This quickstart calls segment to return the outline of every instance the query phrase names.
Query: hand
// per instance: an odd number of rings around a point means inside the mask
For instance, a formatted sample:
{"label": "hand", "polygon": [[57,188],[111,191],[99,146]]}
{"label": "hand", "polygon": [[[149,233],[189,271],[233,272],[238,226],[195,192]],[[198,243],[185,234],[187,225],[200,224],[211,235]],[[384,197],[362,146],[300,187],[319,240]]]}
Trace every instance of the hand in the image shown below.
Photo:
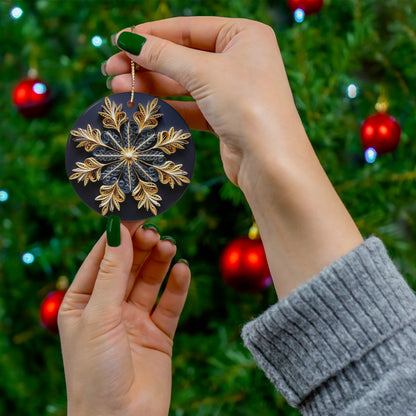
{"label": "hand", "polygon": [[66,294],[59,312],[59,324],[68,395],[68,415],[133,416],[141,415],[166,416],[169,409],[171,390],[171,359],[174,333],[185,301],[190,281],[190,271],[185,263],[180,262],[173,266],[167,285],[156,308],[153,310],[161,284],[176,252],[176,246],[169,240],[161,240],[157,232],[151,229],[144,229],[137,223],[129,230],[121,224],[121,244],[116,247],[108,246],[105,234],[100,238],[84,262]]}
{"label": "hand", "polygon": [[[294,104],[274,32],[270,27],[258,22],[242,19],[231,19],[215,17],[191,17],[170,19],[142,24],[135,27],[135,32],[147,38],[139,56],[123,52],[114,55],[107,62],[105,68],[108,75],[119,75],[112,79],[111,85],[114,92],[130,91],[131,86],[130,59],[134,60],[142,69],[137,72],[135,86],[137,91],[155,95],[171,97],[189,95],[195,98],[194,102],[169,101],[181,114],[191,129],[213,130],[220,139],[222,161],[227,175],[232,182],[244,186],[241,167],[249,166],[251,157],[260,158],[269,157],[270,149],[276,147],[276,139],[305,134]],[[265,124],[273,124],[273,134],[263,134]]]}
{"label": "hand", "polygon": [[130,58],[143,68],[136,75],[136,90],[167,97],[191,95],[195,102],[170,102],[182,115],[192,129],[213,130],[220,140],[221,155],[225,171],[230,180],[242,189],[257,221],[278,296],[283,297],[334,261],[361,243],[362,238],[351,217],[329,181],[313,150],[296,109],[274,32],[270,27],[250,20],[212,17],[191,17],[170,19],[137,25],[134,30],[146,39],[139,53],[137,46],[143,43],[143,37],[132,41],[137,54],[122,52],[112,56],[104,67],[109,75],[118,75],[112,81],[112,89],[116,92],[129,91],[131,87],[130,72]]}

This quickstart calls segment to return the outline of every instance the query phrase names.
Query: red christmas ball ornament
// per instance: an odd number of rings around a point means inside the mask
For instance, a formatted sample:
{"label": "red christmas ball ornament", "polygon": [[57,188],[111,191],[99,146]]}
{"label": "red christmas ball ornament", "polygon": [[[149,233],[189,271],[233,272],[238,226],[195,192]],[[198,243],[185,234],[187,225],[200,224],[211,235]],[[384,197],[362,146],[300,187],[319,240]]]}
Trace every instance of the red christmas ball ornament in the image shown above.
{"label": "red christmas ball ornament", "polygon": [[381,112],[367,118],[362,124],[360,133],[362,145],[366,149],[372,148],[379,154],[383,154],[393,152],[399,145],[401,134],[401,126],[394,118],[383,112]]}
{"label": "red christmas ball ornament", "polygon": [[17,85],[13,92],[13,102],[20,114],[28,118],[34,118],[41,117],[49,111],[51,103],[51,92],[45,83],[40,78],[25,78]]}
{"label": "red christmas ball ornament", "polygon": [[225,282],[231,287],[240,291],[247,292],[258,292],[268,287],[273,283],[267,262],[263,245],[260,239],[251,239],[247,237],[242,237],[234,240],[228,244],[222,254],[220,261],[220,267],[222,276]]}
{"label": "red christmas ball ornament", "polygon": [[323,6],[324,0],[288,0],[288,5],[290,9],[294,12],[299,9],[304,11],[305,15],[316,13],[317,13],[321,10]]}
{"label": "red christmas ball ornament", "polygon": [[58,316],[58,312],[64,298],[66,291],[62,290],[58,290],[49,293],[44,299],[41,304],[40,309],[40,319],[43,326],[50,331],[57,333],[58,331],[58,324],[57,320]]}

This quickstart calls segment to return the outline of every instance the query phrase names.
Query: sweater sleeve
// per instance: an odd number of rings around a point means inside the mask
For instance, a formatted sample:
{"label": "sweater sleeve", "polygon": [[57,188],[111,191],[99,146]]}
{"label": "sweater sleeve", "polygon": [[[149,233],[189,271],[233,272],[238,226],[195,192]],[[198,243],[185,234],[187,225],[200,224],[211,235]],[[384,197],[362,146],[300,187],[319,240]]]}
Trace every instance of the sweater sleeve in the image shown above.
{"label": "sweater sleeve", "polygon": [[242,334],[243,340],[266,375],[292,406],[300,408],[303,414],[309,416],[340,415],[344,416],[377,415],[416,415],[416,297],[390,259],[382,242],[375,237],[371,237],[358,247],[326,268],[308,282],[270,308],[255,320],[245,325]]}

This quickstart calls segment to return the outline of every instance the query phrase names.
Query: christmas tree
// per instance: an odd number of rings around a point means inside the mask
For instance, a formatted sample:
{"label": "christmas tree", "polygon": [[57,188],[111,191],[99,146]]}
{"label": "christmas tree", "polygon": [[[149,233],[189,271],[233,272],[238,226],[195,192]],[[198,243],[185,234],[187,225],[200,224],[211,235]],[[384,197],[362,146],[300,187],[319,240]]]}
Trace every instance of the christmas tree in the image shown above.
{"label": "christmas tree", "polygon": [[[297,105],[311,141],[326,171],[364,236],[376,235],[384,241],[391,256],[412,287],[416,289],[415,163],[416,143],[413,138],[416,127],[416,75],[414,58],[416,46],[416,1],[326,0],[321,9],[305,14],[306,9],[291,10],[286,0],[219,0],[212,2],[197,0],[95,1],[1,0],[0,5],[2,28],[0,57],[2,72],[0,87],[2,130],[0,147],[0,318],[0,414],[66,415],[65,383],[58,336],[42,327],[39,318],[40,303],[54,289],[59,276],[67,276],[70,281],[88,252],[105,228],[106,220],[84,205],[72,189],[64,167],[66,143],[70,129],[80,114],[95,101],[110,94],[99,65],[117,50],[111,45],[110,36],[121,29],[147,21],[181,15],[212,15],[250,18],[269,24],[275,29]],[[248,233],[253,218],[240,190],[228,182],[220,162],[218,141],[213,135],[193,132],[196,149],[195,173],[191,185],[177,205],[151,221],[166,235],[175,236],[178,246],[178,256],[189,260],[193,276],[190,292],[175,341],[173,368],[174,379],[171,415],[298,415],[298,411],[290,407],[259,370],[240,339],[241,326],[276,301],[274,289],[248,294],[231,288],[221,279],[220,262],[221,254],[228,243]],[[402,130],[397,150],[377,155],[377,144],[365,152],[360,140],[361,123],[378,111],[394,117]],[[35,102],[25,93],[35,89]],[[36,79],[32,84],[22,84],[29,76]]]}

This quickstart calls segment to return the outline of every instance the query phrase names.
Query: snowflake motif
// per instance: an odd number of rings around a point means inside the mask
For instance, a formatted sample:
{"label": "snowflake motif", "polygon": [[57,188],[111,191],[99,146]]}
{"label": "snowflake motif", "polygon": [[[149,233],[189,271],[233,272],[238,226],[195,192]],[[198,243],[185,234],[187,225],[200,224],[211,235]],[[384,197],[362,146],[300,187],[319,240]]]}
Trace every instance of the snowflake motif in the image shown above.
{"label": "snowflake motif", "polygon": [[83,181],[85,187],[90,182],[101,181],[100,194],[94,200],[99,201],[102,215],[106,215],[109,211],[120,210],[120,203],[125,202],[126,194],[130,194],[138,203],[138,209],[144,208],[156,215],[162,198],[158,194],[158,187],[156,183],[169,184],[172,189],[176,185],[181,186],[185,183],[189,183],[188,173],[181,169],[183,164],[175,164],[164,156],[174,153],[188,144],[189,133],[182,134],[182,130],[175,131],[173,127],[167,131],[155,132],[160,116],[157,98],[147,103],[146,108],[140,103],[132,121],[127,119],[126,113],[122,111],[122,104],[118,106],[107,97],[100,113],[103,118],[102,123],[104,128],[102,132],[88,124],[86,129],[79,128],[71,131],[74,141],[78,143],[77,147],[82,147],[94,157],[85,158],[84,162],[76,162],[77,168],[74,168],[70,180]]}

